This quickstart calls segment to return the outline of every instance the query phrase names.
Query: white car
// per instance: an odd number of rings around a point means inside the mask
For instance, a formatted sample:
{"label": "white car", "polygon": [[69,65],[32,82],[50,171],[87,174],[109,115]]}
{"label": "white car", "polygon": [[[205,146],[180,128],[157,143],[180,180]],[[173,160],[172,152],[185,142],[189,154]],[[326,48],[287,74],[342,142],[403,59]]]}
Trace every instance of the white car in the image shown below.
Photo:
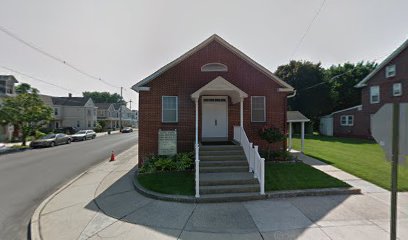
{"label": "white car", "polygon": [[95,139],[96,135],[96,133],[92,130],[81,130],[71,136],[73,141],[77,141],[82,140],[84,141],[88,139]]}

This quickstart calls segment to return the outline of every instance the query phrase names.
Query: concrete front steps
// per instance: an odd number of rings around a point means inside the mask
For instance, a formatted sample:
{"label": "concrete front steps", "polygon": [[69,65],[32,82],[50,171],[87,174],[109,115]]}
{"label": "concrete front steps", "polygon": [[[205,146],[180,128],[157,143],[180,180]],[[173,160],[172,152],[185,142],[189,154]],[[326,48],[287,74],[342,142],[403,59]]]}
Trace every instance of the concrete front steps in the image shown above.
{"label": "concrete front steps", "polygon": [[248,163],[244,152],[241,146],[237,145],[215,145],[205,146],[200,146],[200,195],[199,202],[218,202],[243,201],[265,199],[265,195],[259,195],[260,187],[258,181],[254,178],[253,173],[250,173]]}

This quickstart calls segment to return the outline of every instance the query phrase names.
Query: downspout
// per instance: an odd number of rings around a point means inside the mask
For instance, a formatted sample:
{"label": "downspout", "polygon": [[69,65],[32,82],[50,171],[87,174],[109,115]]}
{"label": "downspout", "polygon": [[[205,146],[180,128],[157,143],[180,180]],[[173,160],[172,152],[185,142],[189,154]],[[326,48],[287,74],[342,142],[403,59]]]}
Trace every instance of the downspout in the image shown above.
{"label": "downspout", "polygon": [[298,90],[294,90],[292,95],[287,96],[287,98],[290,98],[295,97],[297,92],[296,91]]}

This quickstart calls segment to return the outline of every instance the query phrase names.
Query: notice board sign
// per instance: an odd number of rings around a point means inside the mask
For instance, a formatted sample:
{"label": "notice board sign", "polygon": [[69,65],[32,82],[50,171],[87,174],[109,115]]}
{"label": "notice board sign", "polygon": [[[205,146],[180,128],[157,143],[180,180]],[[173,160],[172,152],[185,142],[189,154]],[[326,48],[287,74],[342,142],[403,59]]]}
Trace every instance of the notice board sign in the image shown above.
{"label": "notice board sign", "polygon": [[177,131],[175,130],[161,130],[160,128],[158,135],[158,148],[159,146],[158,154],[160,155],[164,155],[171,156],[177,154]]}

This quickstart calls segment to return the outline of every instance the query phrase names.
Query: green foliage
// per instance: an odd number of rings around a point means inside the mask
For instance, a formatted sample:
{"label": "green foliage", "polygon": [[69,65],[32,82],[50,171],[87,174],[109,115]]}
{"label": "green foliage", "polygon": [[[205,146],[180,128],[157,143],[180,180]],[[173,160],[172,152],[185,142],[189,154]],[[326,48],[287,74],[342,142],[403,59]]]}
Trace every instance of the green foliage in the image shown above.
{"label": "green foliage", "polygon": [[274,143],[285,141],[286,137],[278,128],[271,126],[265,126],[259,130],[259,135],[261,138],[269,143],[266,157],[267,159],[271,159],[271,145]]}
{"label": "green foliage", "polygon": [[40,131],[41,130],[36,130],[34,135],[35,139],[38,139],[46,135],[47,134]]}
{"label": "green foliage", "polygon": [[323,113],[327,113],[331,108],[332,104],[329,91],[330,87],[325,80],[325,70],[321,67],[321,63],[316,64],[309,61],[296,61],[292,60],[289,64],[279,66],[275,73],[279,77],[297,90],[295,97],[288,99],[288,106],[289,110],[301,111],[306,116],[311,119],[311,121],[318,125],[318,119]]}
{"label": "green foliage", "polygon": [[355,88],[354,86],[368,75],[372,71],[376,68],[377,64],[373,62],[360,62],[356,64],[350,63],[348,62],[341,65],[333,65],[329,68],[325,70],[325,74],[330,87],[330,93],[331,101],[333,104],[331,109],[327,113],[347,108],[361,104],[361,88]]}
{"label": "green foliage", "polygon": [[102,132],[103,130],[103,128],[100,124],[100,122],[97,122],[96,126],[94,127],[94,131],[97,132]]}
{"label": "green foliage", "polygon": [[137,179],[142,186],[147,189],[157,192],[167,194],[184,195],[188,195],[193,196],[195,192],[195,177],[194,173],[190,172],[156,172],[158,173],[142,174],[138,174]]}
{"label": "green foliage", "polygon": [[0,124],[5,124],[9,123],[14,125],[15,129],[20,130],[22,134],[22,145],[25,146],[26,144],[26,138],[34,132],[50,122],[49,121],[52,119],[52,109],[43,103],[38,94],[38,91],[34,89],[27,90],[25,86],[25,93],[22,93],[14,97],[4,99],[3,105],[0,108]]}
{"label": "green foliage", "polygon": [[259,130],[259,135],[261,138],[262,139],[266,141],[270,144],[283,141],[287,138],[285,136],[278,128],[271,126],[265,126]]}
{"label": "green foliage", "polygon": [[118,103],[120,102],[125,103],[125,102],[121,96],[117,93],[114,93],[112,94],[108,92],[100,92],[95,91],[91,92],[83,92],[83,96],[92,98],[92,100],[96,103]]}
{"label": "green foliage", "polygon": [[144,161],[143,165],[140,169],[140,173],[149,173],[160,172],[181,171],[190,170],[193,165],[193,153],[179,153],[172,157],[166,156],[159,156],[155,155],[148,157],[146,161]]}

